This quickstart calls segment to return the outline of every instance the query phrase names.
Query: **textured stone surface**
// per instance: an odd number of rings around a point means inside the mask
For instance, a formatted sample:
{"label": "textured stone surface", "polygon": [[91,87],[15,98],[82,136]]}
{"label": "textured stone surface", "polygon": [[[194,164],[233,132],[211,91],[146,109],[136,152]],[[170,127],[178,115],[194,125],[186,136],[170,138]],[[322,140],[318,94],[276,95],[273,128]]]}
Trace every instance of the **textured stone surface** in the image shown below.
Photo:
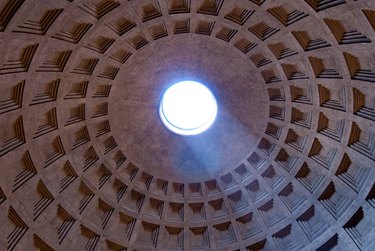
{"label": "textured stone surface", "polygon": [[[132,0],[2,0],[0,6],[0,180],[0,250],[315,250],[374,250],[375,180],[375,115],[374,100],[375,66],[374,52],[375,30],[375,6],[373,0],[300,0]],[[162,93],[170,85],[182,79],[198,80],[208,85],[218,100],[219,114],[216,122],[210,130],[196,137],[178,137],[163,127],[158,116],[158,107]]]}

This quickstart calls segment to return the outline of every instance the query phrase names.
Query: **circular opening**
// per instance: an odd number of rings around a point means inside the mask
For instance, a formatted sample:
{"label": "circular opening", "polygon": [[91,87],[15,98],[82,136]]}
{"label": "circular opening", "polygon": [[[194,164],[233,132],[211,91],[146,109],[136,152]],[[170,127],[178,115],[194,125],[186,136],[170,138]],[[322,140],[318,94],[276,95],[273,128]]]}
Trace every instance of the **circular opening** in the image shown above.
{"label": "circular opening", "polygon": [[160,117],[164,125],[173,132],[182,135],[195,135],[206,131],[213,123],[217,114],[217,105],[215,97],[207,87],[200,83],[192,81],[182,81],[173,85],[166,90],[161,100],[159,111]]}

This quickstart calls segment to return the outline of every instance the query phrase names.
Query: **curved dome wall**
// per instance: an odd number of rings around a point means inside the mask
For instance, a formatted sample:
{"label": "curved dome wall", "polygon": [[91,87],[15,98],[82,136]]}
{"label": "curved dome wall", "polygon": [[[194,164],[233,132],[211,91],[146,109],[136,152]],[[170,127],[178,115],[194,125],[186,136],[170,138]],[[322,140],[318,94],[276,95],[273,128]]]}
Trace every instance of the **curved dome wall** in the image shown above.
{"label": "curved dome wall", "polygon": [[[375,250],[375,128],[375,56],[374,51],[375,29],[375,3],[371,0],[282,0],[278,1],[266,0],[67,0],[5,0],[0,2],[0,170],[0,250],[273,250]],[[208,85],[218,100],[219,112],[217,120],[211,129],[199,136],[186,138],[174,135],[165,128],[158,117],[158,107],[162,93],[171,84],[181,79],[198,80]]]}

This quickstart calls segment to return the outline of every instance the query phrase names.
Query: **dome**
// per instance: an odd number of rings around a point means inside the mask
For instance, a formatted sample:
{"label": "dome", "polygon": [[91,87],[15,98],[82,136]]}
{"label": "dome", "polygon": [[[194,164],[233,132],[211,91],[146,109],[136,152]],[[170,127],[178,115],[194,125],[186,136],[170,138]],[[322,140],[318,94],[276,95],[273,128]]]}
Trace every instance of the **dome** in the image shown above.
{"label": "dome", "polygon": [[[375,49],[375,2],[371,0],[69,0],[50,1],[26,0],[2,0],[0,4],[0,170],[0,250],[169,250],[281,250],[375,250]],[[185,136],[171,131],[160,116],[172,110],[163,110],[163,96],[174,84],[183,81],[199,82],[208,88],[207,93],[213,95],[217,113],[209,129],[197,135]]]}

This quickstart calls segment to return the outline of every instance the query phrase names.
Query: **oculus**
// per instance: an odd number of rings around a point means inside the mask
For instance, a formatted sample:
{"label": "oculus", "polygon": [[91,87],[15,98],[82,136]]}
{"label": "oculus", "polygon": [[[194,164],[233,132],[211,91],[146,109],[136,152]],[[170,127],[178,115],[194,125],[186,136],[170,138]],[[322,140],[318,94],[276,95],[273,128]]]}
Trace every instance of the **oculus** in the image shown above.
{"label": "oculus", "polygon": [[214,122],[217,114],[217,102],[212,92],[203,84],[193,81],[182,81],[172,85],[166,90],[161,99],[159,110],[159,114],[162,122],[166,128],[175,133],[181,135],[194,135],[199,134],[207,130]]}

